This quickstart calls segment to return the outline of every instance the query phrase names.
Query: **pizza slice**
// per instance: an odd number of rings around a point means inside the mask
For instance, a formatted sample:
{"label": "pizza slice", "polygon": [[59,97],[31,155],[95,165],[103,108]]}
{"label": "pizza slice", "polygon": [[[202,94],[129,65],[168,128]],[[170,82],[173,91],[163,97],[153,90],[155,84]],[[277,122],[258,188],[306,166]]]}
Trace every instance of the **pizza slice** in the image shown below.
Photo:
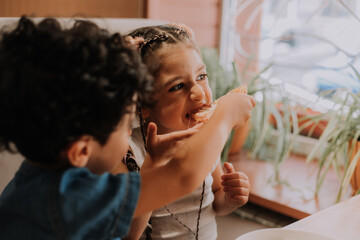
{"label": "pizza slice", "polygon": [[[206,105],[195,111],[190,114],[190,118],[199,123],[204,123],[208,121],[213,113],[216,107],[217,103],[216,99],[215,101],[208,105]],[[240,93],[247,94],[247,86],[245,85],[243,85],[230,91],[229,93]]]}

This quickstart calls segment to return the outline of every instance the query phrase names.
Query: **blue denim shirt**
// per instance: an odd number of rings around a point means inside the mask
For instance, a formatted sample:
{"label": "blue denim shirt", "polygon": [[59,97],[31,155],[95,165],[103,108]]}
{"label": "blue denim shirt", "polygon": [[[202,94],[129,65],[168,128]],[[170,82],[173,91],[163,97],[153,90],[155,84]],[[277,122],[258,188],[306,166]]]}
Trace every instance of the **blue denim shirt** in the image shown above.
{"label": "blue denim shirt", "polygon": [[0,240],[38,239],[78,239],[95,240],[120,239],[126,235],[129,229],[132,217],[138,200],[140,184],[140,175],[134,172],[127,174],[112,175],[107,173],[100,176],[92,174],[87,168],[71,168],[64,171],[45,171],[31,165],[24,161],[14,178],[5,189],[0,198]]}

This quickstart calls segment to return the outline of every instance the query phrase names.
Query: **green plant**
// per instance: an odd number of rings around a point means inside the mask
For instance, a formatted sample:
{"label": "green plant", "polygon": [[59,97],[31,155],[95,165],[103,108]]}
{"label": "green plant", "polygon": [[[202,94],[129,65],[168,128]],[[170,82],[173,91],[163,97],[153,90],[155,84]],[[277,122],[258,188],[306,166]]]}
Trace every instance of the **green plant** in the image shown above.
{"label": "green plant", "polygon": [[[270,161],[274,164],[274,179],[279,182],[279,169],[281,164],[291,152],[294,135],[292,132],[298,133],[297,122],[297,117],[291,106],[295,104],[288,97],[282,83],[274,84],[261,75],[270,69],[271,64],[266,67],[261,71],[253,76],[246,82],[240,77],[245,75],[245,70],[239,75],[234,64],[232,71],[227,71],[220,65],[217,50],[210,48],[201,48],[204,62],[206,64],[210,87],[212,88],[215,100],[225,94],[232,89],[245,83],[248,87],[248,94],[255,96],[257,99],[257,104],[253,111],[251,119],[251,130],[247,139],[244,147],[251,151],[252,158],[258,158]],[[276,131],[277,135],[277,140],[274,144],[273,137],[274,128],[268,121],[270,114],[274,116],[278,126]],[[225,146],[221,156],[223,161],[226,161],[228,151],[232,141],[233,133],[232,133]],[[281,113],[276,106],[280,102],[284,105],[284,109]]]}
{"label": "green plant", "polygon": [[243,83],[242,79],[238,75],[235,66],[233,66],[233,70],[229,71],[222,67],[219,60],[217,49],[206,47],[202,47],[201,50],[202,57],[207,69],[207,72],[209,80],[209,84],[213,92],[213,99],[217,99],[224,95],[234,88],[238,87]]}
{"label": "green plant", "polygon": [[[209,80],[209,84],[212,90],[213,94],[213,99],[217,99],[229,92],[231,90],[241,85],[242,83],[241,79],[238,76],[235,66],[234,65],[232,71],[227,70],[220,65],[217,49],[213,48],[203,47],[201,50],[202,57],[207,69],[208,78]],[[223,162],[227,160],[228,153],[231,143],[233,137],[233,133],[232,131],[225,145],[221,155],[221,158]]]}
{"label": "green plant", "polygon": [[[317,159],[319,167],[317,174],[316,194],[318,193],[322,185],[328,171],[332,166],[335,170],[340,180],[340,187],[338,191],[336,202],[340,201],[349,188],[350,179],[354,171],[357,161],[354,161],[360,157],[360,151],[355,154],[354,150],[357,142],[360,138],[360,93],[354,93],[345,89],[338,89],[324,92],[322,95],[329,96],[334,103],[334,106],[326,114],[329,119],[329,121],[325,129],[318,142],[307,158],[307,162],[313,161]],[[351,161],[353,155],[355,160]]]}
{"label": "green plant", "polygon": [[[272,59],[268,58],[260,59],[258,53],[261,49],[258,42],[272,40],[277,44],[283,42],[288,42],[288,49],[294,48],[294,43],[308,42],[313,41],[333,49],[336,55],[345,55],[349,60],[345,65],[356,63],[358,59],[358,52],[347,52],[347,47],[325,34],[319,34],[311,29],[304,31],[311,21],[324,18],[322,11],[327,7],[332,8],[336,4],[332,1],[325,1],[311,13],[298,14],[297,18],[306,17],[306,20],[301,28],[288,29],[283,35],[277,37],[276,32],[282,32],[278,29],[274,31],[261,31],[259,35],[241,28],[241,23],[233,29],[241,38],[234,38],[229,34],[229,38],[237,44],[244,42],[239,48],[235,47],[231,49],[239,52],[238,56],[244,68],[240,73],[242,83],[248,85],[248,93],[255,96],[258,105],[253,109],[251,121],[252,126],[244,147],[248,149],[252,156],[258,158],[270,161],[274,164],[274,180],[279,181],[279,168],[291,152],[297,136],[306,128],[310,137],[320,123],[328,121],[323,133],[318,142],[307,158],[307,162],[317,159],[319,164],[315,194],[319,191],[327,173],[330,167],[334,167],[339,177],[341,184],[338,195],[337,202],[348,188],[349,180],[354,170],[356,162],[349,160],[354,153],[354,145],[359,138],[360,112],[359,95],[344,90],[330,91],[319,98],[327,96],[335,103],[334,108],[327,112],[299,117],[296,110],[298,106],[305,107],[284,90],[282,83],[274,84],[270,82],[270,78],[266,78],[264,72],[271,71],[271,63],[255,76],[251,76],[251,71],[246,71],[250,66],[255,69],[262,63],[269,61],[274,63],[274,68],[279,67],[305,71],[317,69],[337,71],[342,71],[345,67],[334,67],[332,63],[328,68],[326,64],[306,64],[308,58],[290,59],[289,64],[278,56],[286,56],[280,51],[279,55]],[[249,10],[249,16],[245,21],[245,26],[256,26],[255,22],[262,16],[258,11],[253,11],[242,2],[235,6],[242,6],[233,12],[237,14],[241,11]],[[289,4],[293,3],[290,1],[280,2],[275,0],[274,3],[269,5],[276,19],[280,19]],[[360,22],[360,19],[344,0],[336,0],[337,4],[341,5],[351,16]],[[276,127],[268,121],[270,116],[275,119]],[[261,9],[262,1],[256,4],[256,10]],[[266,22],[266,26],[276,26],[276,22],[272,24]],[[282,103],[282,110],[277,107],[278,102]],[[276,35],[261,35],[270,32]],[[354,69],[360,81],[359,73]],[[358,152],[354,158],[360,157]],[[350,17],[343,15],[342,19]],[[278,26],[284,26],[282,21]],[[250,81],[246,80],[250,74]],[[329,55],[330,59],[332,60],[333,55]],[[344,9],[336,7],[340,11]],[[237,19],[238,15],[232,16]],[[285,74],[279,76],[284,78]],[[311,45],[303,44],[307,47]],[[288,75],[292,73],[284,72]],[[252,48],[248,47],[251,43]]]}
{"label": "green plant", "polygon": [[[347,188],[356,163],[349,160],[353,150],[353,146],[349,146],[349,140],[359,138],[360,133],[359,94],[354,94],[348,91],[342,90],[342,95],[347,97],[339,99],[340,91],[339,89],[335,95],[333,90],[326,93],[324,92],[320,98],[330,96],[333,101],[337,103],[333,110],[313,116],[306,116],[299,118],[295,109],[303,106],[293,99],[289,93],[285,91],[283,82],[274,83],[263,75],[271,68],[271,64],[267,66],[260,72],[252,76],[247,83],[241,79],[234,66],[232,71],[227,71],[220,65],[216,49],[203,48],[202,51],[204,61],[206,65],[210,83],[215,99],[220,97],[225,94],[230,90],[242,84],[247,84],[248,88],[248,94],[255,96],[257,100],[257,104],[252,113],[251,122],[251,128],[244,146],[244,148],[249,150],[252,158],[260,159],[271,162],[274,168],[273,182],[280,183],[287,182],[279,177],[280,166],[287,159],[293,148],[294,141],[299,133],[305,128],[312,126],[308,134],[310,137],[318,121],[325,119],[330,119],[328,124],[318,142],[306,159],[308,163],[316,158],[319,160],[319,169],[317,175],[317,182],[315,190],[315,195],[319,191],[328,171],[331,166],[335,167],[337,173],[341,182],[341,186],[339,190],[337,201],[341,198]],[[226,161],[228,152],[232,139],[233,134],[228,139],[221,156],[222,160]],[[270,116],[274,117],[276,124],[276,130],[273,124],[269,120]],[[282,103],[282,109],[278,108],[278,103]],[[307,121],[304,124],[299,126],[299,122]]]}
{"label": "green plant", "polygon": [[[269,65],[251,79],[248,85],[249,93],[253,95],[257,98],[257,104],[253,111],[251,119],[252,127],[244,147],[250,150],[252,158],[256,158],[272,162],[274,166],[274,175],[273,179],[278,183],[282,181],[279,176],[280,165],[284,162],[291,152],[294,140],[295,137],[300,130],[298,128],[298,119],[293,107],[296,103],[290,99],[281,82],[277,83],[273,83],[260,75],[265,72],[272,66]],[[276,130],[269,120],[270,116],[273,116],[276,122]],[[281,111],[277,106],[280,102],[283,106]]]}

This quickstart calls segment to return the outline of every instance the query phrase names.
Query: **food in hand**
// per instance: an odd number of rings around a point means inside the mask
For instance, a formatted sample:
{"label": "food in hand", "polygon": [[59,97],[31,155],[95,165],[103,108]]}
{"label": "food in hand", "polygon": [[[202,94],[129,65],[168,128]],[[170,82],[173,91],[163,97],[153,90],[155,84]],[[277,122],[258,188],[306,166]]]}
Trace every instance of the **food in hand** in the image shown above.
{"label": "food in hand", "polygon": [[[208,105],[205,105],[190,114],[190,118],[199,123],[204,123],[208,121],[213,113],[216,107],[217,103],[217,101],[215,101]],[[245,85],[243,85],[230,91],[229,93],[240,93],[247,94],[247,86]]]}

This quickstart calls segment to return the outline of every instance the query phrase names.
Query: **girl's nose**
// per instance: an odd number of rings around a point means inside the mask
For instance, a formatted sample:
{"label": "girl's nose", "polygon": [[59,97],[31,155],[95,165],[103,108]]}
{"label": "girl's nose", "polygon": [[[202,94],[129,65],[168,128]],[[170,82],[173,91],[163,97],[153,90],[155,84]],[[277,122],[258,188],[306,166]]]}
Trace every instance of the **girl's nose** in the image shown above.
{"label": "girl's nose", "polygon": [[195,102],[205,102],[205,93],[203,89],[197,84],[196,84],[191,88],[190,95],[190,99]]}

